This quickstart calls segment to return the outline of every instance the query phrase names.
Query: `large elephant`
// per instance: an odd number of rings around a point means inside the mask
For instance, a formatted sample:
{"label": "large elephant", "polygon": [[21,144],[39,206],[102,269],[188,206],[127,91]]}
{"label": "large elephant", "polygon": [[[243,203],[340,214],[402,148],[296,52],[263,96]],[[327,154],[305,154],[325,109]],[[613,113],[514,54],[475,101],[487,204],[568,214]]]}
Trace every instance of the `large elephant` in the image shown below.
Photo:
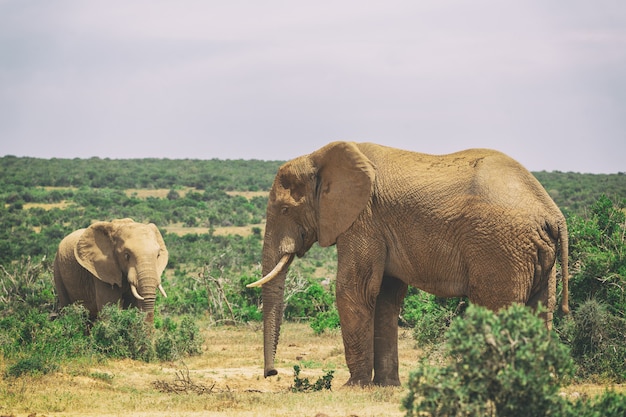
{"label": "large elephant", "polygon": [[468,297],[471,302],[496,310],[514,303],[522,303],[535,308],[540,302],[547,310],[544,317],[549,328],[556,303],[556,283],[555,260],[560,239],[563,285],[562,309],[567,312],[567,263],[568,241],[564,216],[537,180],[516,161],[495,150],[475,149],[439,156],[416,153],[368,143],[333,142],[310,154],[293,159],[279,168],[269,195],[262,264],[263,278],[251,286],[262,285],[264,332],[264,376],[277,375],[274,361],[283,314],[285,276],[295,254],[302,257],[316,241],[323,247],[336,244],[338,259],[336,286],[336,297],[347,364],[351,375],[347,385],[399,385],[397,339],[399,314],[408,284],[441,297]]}
{"label": "large elephant", "polygon": [[124,308],[134,306],[146,313],[146,321],[153,323],[156,288],[165,296],[160,277],[168,262],[168,252],[161,234],[155,225],[137,223],[130,219],[120,219],[109,222],[102,221],[94,223],[87,228],[75,231],[61,241],[54,262],[54,279],[59,301],[59,309],[79,300],[88,309],[92,321],[107,303],[118,303]]}

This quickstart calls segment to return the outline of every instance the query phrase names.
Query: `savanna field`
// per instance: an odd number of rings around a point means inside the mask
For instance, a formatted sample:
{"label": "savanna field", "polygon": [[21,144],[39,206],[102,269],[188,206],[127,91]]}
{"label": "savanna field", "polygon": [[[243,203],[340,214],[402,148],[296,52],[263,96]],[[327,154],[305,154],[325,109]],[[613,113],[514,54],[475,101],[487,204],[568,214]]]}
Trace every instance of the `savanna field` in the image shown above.
{"label": "savanna field", "polygon": [[[555,172],[534,173],[564,213],[569,227],[570,316],[556,312],[554,329],[549,335],[530,312],[513,309],[497,315],[469,307],[464,299],[443,300],[411,288],[401,313],[399,347],[402,388],[343,388],[348,376],[334,299],[335,249],[314,246],[304,258],[294,260],[287,279],[285,317],[276,356],[279,376],[263,379],[263,346],[261,290],[245,286],[259,278],[267,195],[280,161],[40,159],[5,157],[0,160],[0,416],[194,416],[198,415],[249,416],[353,416],[458,415],[514,415],[528,401],[555,415],[625,415],[626,349],[626,174],[599,175]],[[169,251],[169,262],[162,279],[168,298],[158,296],[153,329],[148,329],[137,311],[108,309],[88,333],[85,312],[76,305],[58,312],[51,265],[60,240],[73,230],[86,227],[94,221],[128,217],[158,226]],[[470,400],[480,392],[497,392],[477,405]]]}

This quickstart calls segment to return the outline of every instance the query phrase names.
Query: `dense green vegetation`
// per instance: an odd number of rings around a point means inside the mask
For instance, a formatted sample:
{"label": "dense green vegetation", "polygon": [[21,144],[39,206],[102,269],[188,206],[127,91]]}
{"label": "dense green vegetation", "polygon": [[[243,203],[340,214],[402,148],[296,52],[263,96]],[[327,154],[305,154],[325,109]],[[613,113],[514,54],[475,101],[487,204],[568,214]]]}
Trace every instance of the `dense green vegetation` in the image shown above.
{"label": "dense green vegetation", "polygon": [[[165,360],[197,353],[198,345],[196,319],[221,324],[241,323],[261,319],[260,289],[247,289],[244,285],[259,278],[262,241],[261,225],[264,220],[267,197],[262,193],[247,198],[230,191],[268,191],[280,162],[175,160],[41,159],[8,157],[0,158],[0,352],[7,365],[5,375],[52,371],[66,359],[88,356],[129,357],[146,361]],[[583,381],[626,382],[626,210],[626,174],[599,175],[553,172],[534,173],[565,213],[570,231],[571,316],[555,315],[555,331],[574,361],[574,378]],[[140,222],[153,222],[160,227],[171,255],[164,281],[169,298],[158,298],[154,332],[149,339],[135,339],[123,329],[141,326],[141,321],[130,312],[108,311],[89,334],[76,330],[85,327],[84,311],[76,308],[63,310],[56,321],[47,320],[56,307],[51,266],[58,243],[65,235],[94,221],[128,217]],[[314,246],[304,258],[293,263],[287,282],[285,315],[288,320],[308,320],[317,334],[339,325],[334,302],[335,249]],[[466,300],[443,300],[411,288],[402,313],[402,325],[413,327],[416,340],[422,347],[450,339],[445,332],[458,315],[471,322]],[[221,227],[254,225],[253,233],[245,236],[215,233]],[[206,227],[204,233],[167,232],[172,227]],[[147,197],[128,189],[167,190]]]}
{"label": "dense green vegetation", "polygon": [[567,346],[559,342],[556,335],[547,331],[542,320],[522,306],[515,305],[505,310],[495,313],[479,306],[470,306],[462,320],[458,318],[454,319],[446,335],[444,364],[434,365],[427,357],[410,377],[408,394],[403,402],[407,417],[426,415],[434,417],[463,416],[554,416],[590,417],[594,416],[621,417],[626,411],[626,396],[608,390],[597,398],[578,398],[571,402],[559,394],[559,390],[574,375],[574,364]]}

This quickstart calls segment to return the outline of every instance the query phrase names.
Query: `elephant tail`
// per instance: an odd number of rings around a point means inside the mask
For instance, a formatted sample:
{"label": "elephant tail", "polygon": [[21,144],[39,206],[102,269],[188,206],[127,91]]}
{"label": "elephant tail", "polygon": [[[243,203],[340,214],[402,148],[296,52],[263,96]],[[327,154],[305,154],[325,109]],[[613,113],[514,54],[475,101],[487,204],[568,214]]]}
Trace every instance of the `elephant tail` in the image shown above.
{"label": "elephant tail", "polygon": [[569,248],[568,233],[565,219],[563,217],[558,225],[560,245],[562,277],[562,293],[561,308],[564,314],[568,314],[570,313],[568,298],[569,300],[568,291],[569,274],[568,267],[568,258]]}

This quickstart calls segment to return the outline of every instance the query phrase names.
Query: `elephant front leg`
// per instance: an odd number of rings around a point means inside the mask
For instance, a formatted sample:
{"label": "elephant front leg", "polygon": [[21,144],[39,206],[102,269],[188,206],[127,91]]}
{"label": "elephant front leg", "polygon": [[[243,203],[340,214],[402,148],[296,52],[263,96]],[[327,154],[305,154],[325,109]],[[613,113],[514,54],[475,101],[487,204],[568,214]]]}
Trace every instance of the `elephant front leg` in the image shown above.
{"label": "elephant front leg", "polygon": [[376,302],[374,324],[374,384],[382,386],[399,386],[400,382],[398,370],[398,319],[403,300],[406,294],[408,287],[403,281],[390,277],[384,277],[378,297]]}
{"label": "elephant front leg", "polygon": [[372,384],[372,373],[374,366],[374,313],[383,278],[386,252],[382,244],[376,246],[374,241],[368,240],[366,246],[361,245],[364,241],[344,235],[342,239],[338,239],[337,245],[338,263],[336,295],[338,309],[347,365],[351,375],[346,385],[355,385],[362,386]]}
{"label": "elephant front leg", "polygon": [[351,297],[342,297],[338,290],[337,297],[337,305],[340,318],[340,322],[346,361],[350,374],[350,378],[346,384],[349,386],[361,386],[370,385],[372,381],[372,372],[374,360],[373,331],[374,327],[373,320],[373,308],[369,308],[361,303],[355,303]]}

